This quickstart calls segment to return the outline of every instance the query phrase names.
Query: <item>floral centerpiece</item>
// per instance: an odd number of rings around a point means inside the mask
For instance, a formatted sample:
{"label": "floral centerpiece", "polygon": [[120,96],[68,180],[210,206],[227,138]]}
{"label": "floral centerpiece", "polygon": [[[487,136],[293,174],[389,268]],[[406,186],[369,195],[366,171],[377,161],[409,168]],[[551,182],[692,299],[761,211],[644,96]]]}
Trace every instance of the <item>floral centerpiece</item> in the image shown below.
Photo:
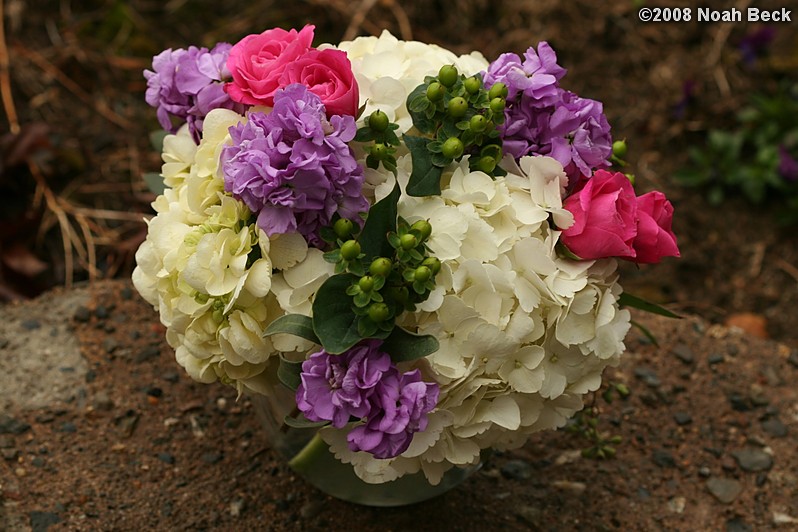
{"label": "floral centerpiece", "polygon": [[192,378],[207,383],[218,381],[250,394],[272,394],[278,381],[292,390],[293,413],[284,420],[289,426],[316,426],[319,441],[367,483],[383,483],[420,471],[433,486],[449,469],[477,463],[484,448],[517,449],[533,432],[560,427],[583,406],[583,395],[599,388],[603,368],[618,363],[631,322],[616,270],[616,258],[645,264],[679,254],[671,224],[673,208],[659,191],[636,196],[630,177],[618,171],[625,144],[613,140],[600,102],[578,96],[559,84],[566,73],[545,41],[520,56],[509,52],[490,63],[478,52],[460,56],[434,45],[401,41],[388,34],[313,48],[313,26],[297,30],[272,29],[231,44],[164,51],[154,58],[146,95],[167,135],[163,144],[164,192],[156,198],[147,238],[138,251],[133,280],[140,294],[157,308],[178,362]]}

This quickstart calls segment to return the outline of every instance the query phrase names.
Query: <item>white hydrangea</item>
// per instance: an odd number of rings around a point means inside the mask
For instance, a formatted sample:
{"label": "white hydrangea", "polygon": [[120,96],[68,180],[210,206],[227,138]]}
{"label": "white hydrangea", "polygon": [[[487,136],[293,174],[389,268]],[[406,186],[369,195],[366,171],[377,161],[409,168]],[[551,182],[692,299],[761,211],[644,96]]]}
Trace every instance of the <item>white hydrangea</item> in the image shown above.
{"label": "white hydrangea", "polygon": [[346,52],[356,77],[360,93],[360,105],[366,105],[363,118],[378,109],[386,113],[389,119],[399,125],[400,132],[404,132],[412,128],[412,121],[405,104],[408,95],[424,81],[425,76],[436,75],[441,66],[453,63],[462,74],[471,75],[487,70],[488,62],[479,52],[459,56],[439,46],[415,41],[401,41],[387,31],[383,31],[379,37],[359,37],[353,40],[340,43],[337,48]]}

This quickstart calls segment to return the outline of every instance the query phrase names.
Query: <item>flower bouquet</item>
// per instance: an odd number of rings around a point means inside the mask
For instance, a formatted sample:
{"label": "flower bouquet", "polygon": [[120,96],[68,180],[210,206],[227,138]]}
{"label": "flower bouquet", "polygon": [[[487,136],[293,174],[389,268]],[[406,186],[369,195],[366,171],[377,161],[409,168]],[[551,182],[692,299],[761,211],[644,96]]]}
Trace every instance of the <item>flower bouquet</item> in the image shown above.
{"label": "flower bouquet", "polygon": [[603,368],[618,363],[631,320],[616,272],[616,258],[649,264],[679,253],[671,226],[673,207],[659,191],[636,196],[630,177],[618,171],[625,145],[613,141],[600,102],[576,96],[559,85],[565,73],[547,42],[528,49],[522,58],[510,52],[489,63],[479,52],[459,56],[438,46],[398,40],[389,33],[313,48],[313,26],[297,30],[272,29],[231,44],[163,51],[147,72],[147,101],[168,133],[163,142],[163,193],[156,198],[147,238],[136,254],[135,287],[158,310],[177,360],[192,378],[205,383],[220,381],[246,393],[282,403],[286,415],[278,420],[280,431],[298,430],[315,434],[290,464],[307,474],[324,454],[366,483],[390,485],[411,474],[436,487],[449,473],[477,465],[484,449],[517,449],[533,432],[560,427],[583,406],[583,396],[599,387]]}

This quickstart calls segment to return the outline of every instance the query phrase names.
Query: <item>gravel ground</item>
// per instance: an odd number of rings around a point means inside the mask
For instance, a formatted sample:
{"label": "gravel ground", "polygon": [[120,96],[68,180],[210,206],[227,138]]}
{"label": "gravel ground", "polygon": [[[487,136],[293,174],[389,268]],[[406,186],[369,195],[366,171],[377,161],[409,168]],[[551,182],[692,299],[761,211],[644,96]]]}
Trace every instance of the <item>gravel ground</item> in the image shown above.
{"label": "gravel ground", "polygon": [[[645,315],[636,316],[660,340],[657,348],[633,330],[622,364],[608,373],[608,381],[626,383],[632,393],[627,401],[598,402],[601,431],[624,438],[614,459],[597,461],[581,458],[579,450],[588,444],[577,435],[564,431],[540,434],[518,451],[494,454],[480,471],[446,495],[408,508],[380,509],[359,507],[325,496],[295,477],[269,446],[247,399],[236,401],[234,391],[217,384],[208,386],[191,382],[173,360],[156,315],[124,281],[47,294],[31,302],[1,308],[4,321],[0,334],[1,387],[6,407],[0,417],[0,529],[5,530],[611,530],[789,530],[798,528],[798,456],[794,439],[798,429],[798,352],[784,345],[752,337],[691,317],[673,321]],[[42,389],[60,389],[47,404],[29,401]],[[46,359],[52,371],[36,371],[24,360]],[[78,347],[79,357],[69,356],[71,341]]]}

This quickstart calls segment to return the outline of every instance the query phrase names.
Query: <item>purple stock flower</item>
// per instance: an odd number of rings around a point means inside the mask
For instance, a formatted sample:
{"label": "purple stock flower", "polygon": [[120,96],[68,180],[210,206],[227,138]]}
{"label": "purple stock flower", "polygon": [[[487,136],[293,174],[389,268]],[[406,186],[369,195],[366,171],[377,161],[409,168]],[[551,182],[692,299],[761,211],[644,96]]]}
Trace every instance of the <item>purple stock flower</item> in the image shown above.
{"label": "purple stock flower", "polygon": [[157,107],[156,115],[162,127],[173,134],[183,122],[188,122],[190,131],[196,142],[200,140],[204,118],[212,109],[221,108],[230,109],[240,113],[244,113],[244,105],[233,102],[225,92],[223,81],[231,76],[225,64],[231,47],[229,43],[219,43],[211,50],[192,46],[187,49],[167,49],[153,58],[153,71],[145,70],[144,75],[147,81],[146,102],[153,107]]}
{"label": "purple stock flower", "polygon": [[420,373],[418,369],[400,375],[397,371],[386,374],[376,388],[376,392],[371,399],[373,408],[366,423],[355,427],[346,435],[350,451],[367,451],[379,459],[386,459],[398,456],[408,448],[415,432],[426,430],[428,422],[427,414],[436,406],[439,394],[438,384],[422,382]]}
{"label": "purple stock flower", "polygon": [[794,182],[798,181],[798,162],[789,152],[784,145],[779,145],[779,160],[778,171],[783,179],[789,182]]}
{"label": "purple stock flower", "polygon": [[387,373],[396,371],[392,364],[389,355],[377,349],[381,341],[370,340],[361,343],[340,355],[331,355],[324,350],[312,355],[302,364],[301,383],[296,392],[297,406],[307,419],[314,421],[331,421],[334,427],[342,429],[349,421],[350,417],[362,418],[368,415],[372,408],[369,399],[375,392],[376,388]]}
{"label": "purple stock flower", "polygon": [[354,137],[357,128],[353,117],[333,115],[328,121],[322,101],[303,85],[293,84],[275,93],[273,110],[269,115],[259,112],[250,113],[248,122],[230,128],[233,144],[223,148],[221,158],[226,191],[242,201],[258,216],[257,223],[269,236],[296,231],[303,235],[311,246],[324,247],[324,242],[318,234],[320,227],[328,225],[336,211],[343,217],[359,221],[358,213],[368,211],[369,205],[362,193],[364,174],[348,144]]}
{"label": "purple stock flower", "polygon": [[545,155],[553,157],[561,163],[573,181],[592,174],[593,170],[608,167],[608,159],[612,152],[612,142],[609,125],[600,102],[580,97],[559,87],[559,81],[567,71],[558,65],[556,54],[546,42],[541,42],[536,50],[531,46],[526,52],[524,62],[516,54],[503,54],[495,61],[490,64],[484,77],[486,88],[500,81],[508,87],[507,106],[505,112],[505,122],[500,128],[503,150],[518,159],[528,155]]}
{"label": "purple stock flower", "polygon": [[522,63],[518,55],[511,53],[502,54],[498,59],[490,64],[484,78],[485,86],[489,87],[498,82],[504,83],[508,89],[508,101],[515,99],[518,94],[522,94],[537,101],[542,104],[555,100],[557,95],[557,82],[566,74],[566,70],[557,64],[556,54],[547,42],[540,42],[537,51],[532,47],[528,48],[524,55],[525,59]]}

